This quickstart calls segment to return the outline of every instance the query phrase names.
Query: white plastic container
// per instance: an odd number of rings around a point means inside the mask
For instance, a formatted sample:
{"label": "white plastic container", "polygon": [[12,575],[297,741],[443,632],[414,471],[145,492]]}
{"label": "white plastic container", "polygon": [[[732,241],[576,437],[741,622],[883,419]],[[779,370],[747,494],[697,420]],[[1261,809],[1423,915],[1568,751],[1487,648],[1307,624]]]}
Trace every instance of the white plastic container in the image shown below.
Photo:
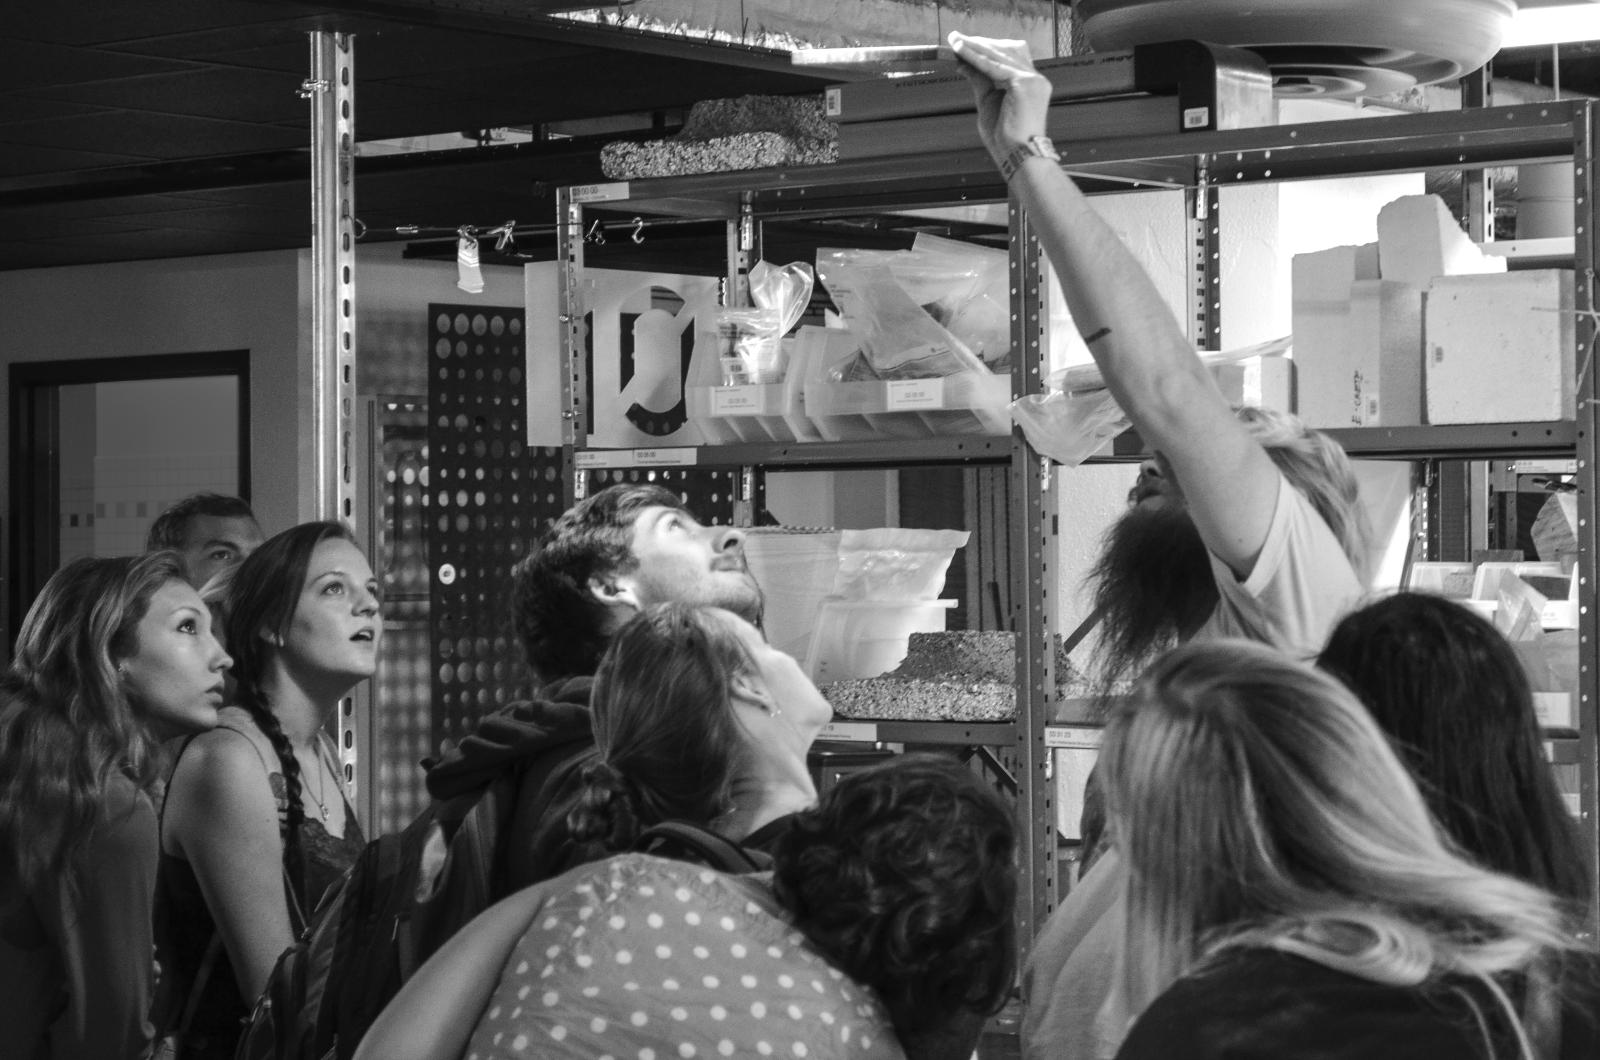
{"label": "white plastic container", "polygon": [[1009,411],[1011,378],[1004,374],[968,374],[938,379],[850,382],[810,382],[805,387],[806,412],[824,438],[831,441],[940,436],[951,434],[1000,435],[1010,433]]}
{"label": "white plastic container", "polygon": [[900,602],[847,600],[828,598],[820,602],[806,661],[806,670],[817,685],[858,678],[876,677],[898,666],[906,654],[911,632],[939,632],[945,630],[947,611],[957,603],[951,599]]}

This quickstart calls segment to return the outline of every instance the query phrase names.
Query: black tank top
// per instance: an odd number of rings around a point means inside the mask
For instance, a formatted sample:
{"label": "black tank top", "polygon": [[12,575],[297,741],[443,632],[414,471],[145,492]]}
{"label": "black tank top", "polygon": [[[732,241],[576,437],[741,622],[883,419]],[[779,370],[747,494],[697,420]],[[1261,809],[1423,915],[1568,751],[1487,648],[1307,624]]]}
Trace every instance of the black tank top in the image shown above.
{"label": "black tank top", "polygon": [[[156,914],[163,977],[171,976],[170,986],[162,989],[173,1026],[180,1017],[205,954],[217,929],[189,861],[162,850],[159,863]],[[243,1000],[225,949],[219,955],[203,989],[198,1008],[186,1037],[183,1055],[204,1060],[231,1060],[249,1008]],[[303,870],[293,882],[301,909],[309,916],[324,893],[353,863],[366,843],[353,811],[341,794],[345,824],[343,837],[332,836],[314,815],[304,816],[296,831]],[[263,759],[282,823],[287,820],[287,789],[278,762]],[[173,762],[174,771],[188,745],[186,740]]]}

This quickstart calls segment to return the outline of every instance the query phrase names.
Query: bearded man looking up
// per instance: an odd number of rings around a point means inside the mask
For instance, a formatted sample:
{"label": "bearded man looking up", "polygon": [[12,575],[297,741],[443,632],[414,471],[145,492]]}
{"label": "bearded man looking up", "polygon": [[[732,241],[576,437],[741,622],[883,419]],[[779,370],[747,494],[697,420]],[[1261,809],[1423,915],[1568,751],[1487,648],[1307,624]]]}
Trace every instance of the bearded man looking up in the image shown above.
{"label": "bearded man looking up", "polygon": [[[949,41],[973,88],[980,136],[1028,218],[1060,283],[1072,316],[1113,397],[1155,455],[1142,471],[1127,521],[1114,531],[1098,569],[1097,592],[1106,615],[1104,672],[1131,676],[1173,642],[1205,636],[1246,636],[1305,658],[1317,653],[1335,621],[1363,595],[1364,550],[1354,482],[1338,446],[1289,419],[1231,409],[1147,272],[1064,170],[1046,134],[1053,85],[1034,68],[1026,42],[969,37],[956,31]],[[1125,872],[1113,849],[1076,886],[1037,939],[1024,978],[1023,1050],[1027,1057],[1110,1057],[1135,1016],[1112,985],[1121,978]]]}

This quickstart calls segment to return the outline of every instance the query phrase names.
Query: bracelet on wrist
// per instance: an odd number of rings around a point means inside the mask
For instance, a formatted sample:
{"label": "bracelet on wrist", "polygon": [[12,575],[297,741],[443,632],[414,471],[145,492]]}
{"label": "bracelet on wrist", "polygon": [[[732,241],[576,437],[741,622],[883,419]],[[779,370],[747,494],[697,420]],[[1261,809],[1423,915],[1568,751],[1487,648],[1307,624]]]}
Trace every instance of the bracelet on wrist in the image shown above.
{"label": "bracelet on wrist", "polygon": [[1024,161],[1030,158],[1044,158],[1059,164],[1060,156],[1049,137],[1041,135],[1034,135],[1012,148],[1009,153],[999,161],[999,169],[1004,180],[1009,183]]}

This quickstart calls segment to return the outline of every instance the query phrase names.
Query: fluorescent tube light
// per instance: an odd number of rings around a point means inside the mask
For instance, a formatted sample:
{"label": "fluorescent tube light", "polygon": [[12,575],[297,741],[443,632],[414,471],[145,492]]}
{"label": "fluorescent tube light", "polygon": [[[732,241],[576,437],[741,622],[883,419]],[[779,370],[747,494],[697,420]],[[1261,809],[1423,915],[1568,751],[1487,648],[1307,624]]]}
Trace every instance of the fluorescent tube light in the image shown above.
{"label": "fluorescent tube light", "polygon": [[1580,2],[1540,6],[1522,6],[1511,19],[1500,44],[1502,49],[1594,40],[1600,40],[1600,3]]}

